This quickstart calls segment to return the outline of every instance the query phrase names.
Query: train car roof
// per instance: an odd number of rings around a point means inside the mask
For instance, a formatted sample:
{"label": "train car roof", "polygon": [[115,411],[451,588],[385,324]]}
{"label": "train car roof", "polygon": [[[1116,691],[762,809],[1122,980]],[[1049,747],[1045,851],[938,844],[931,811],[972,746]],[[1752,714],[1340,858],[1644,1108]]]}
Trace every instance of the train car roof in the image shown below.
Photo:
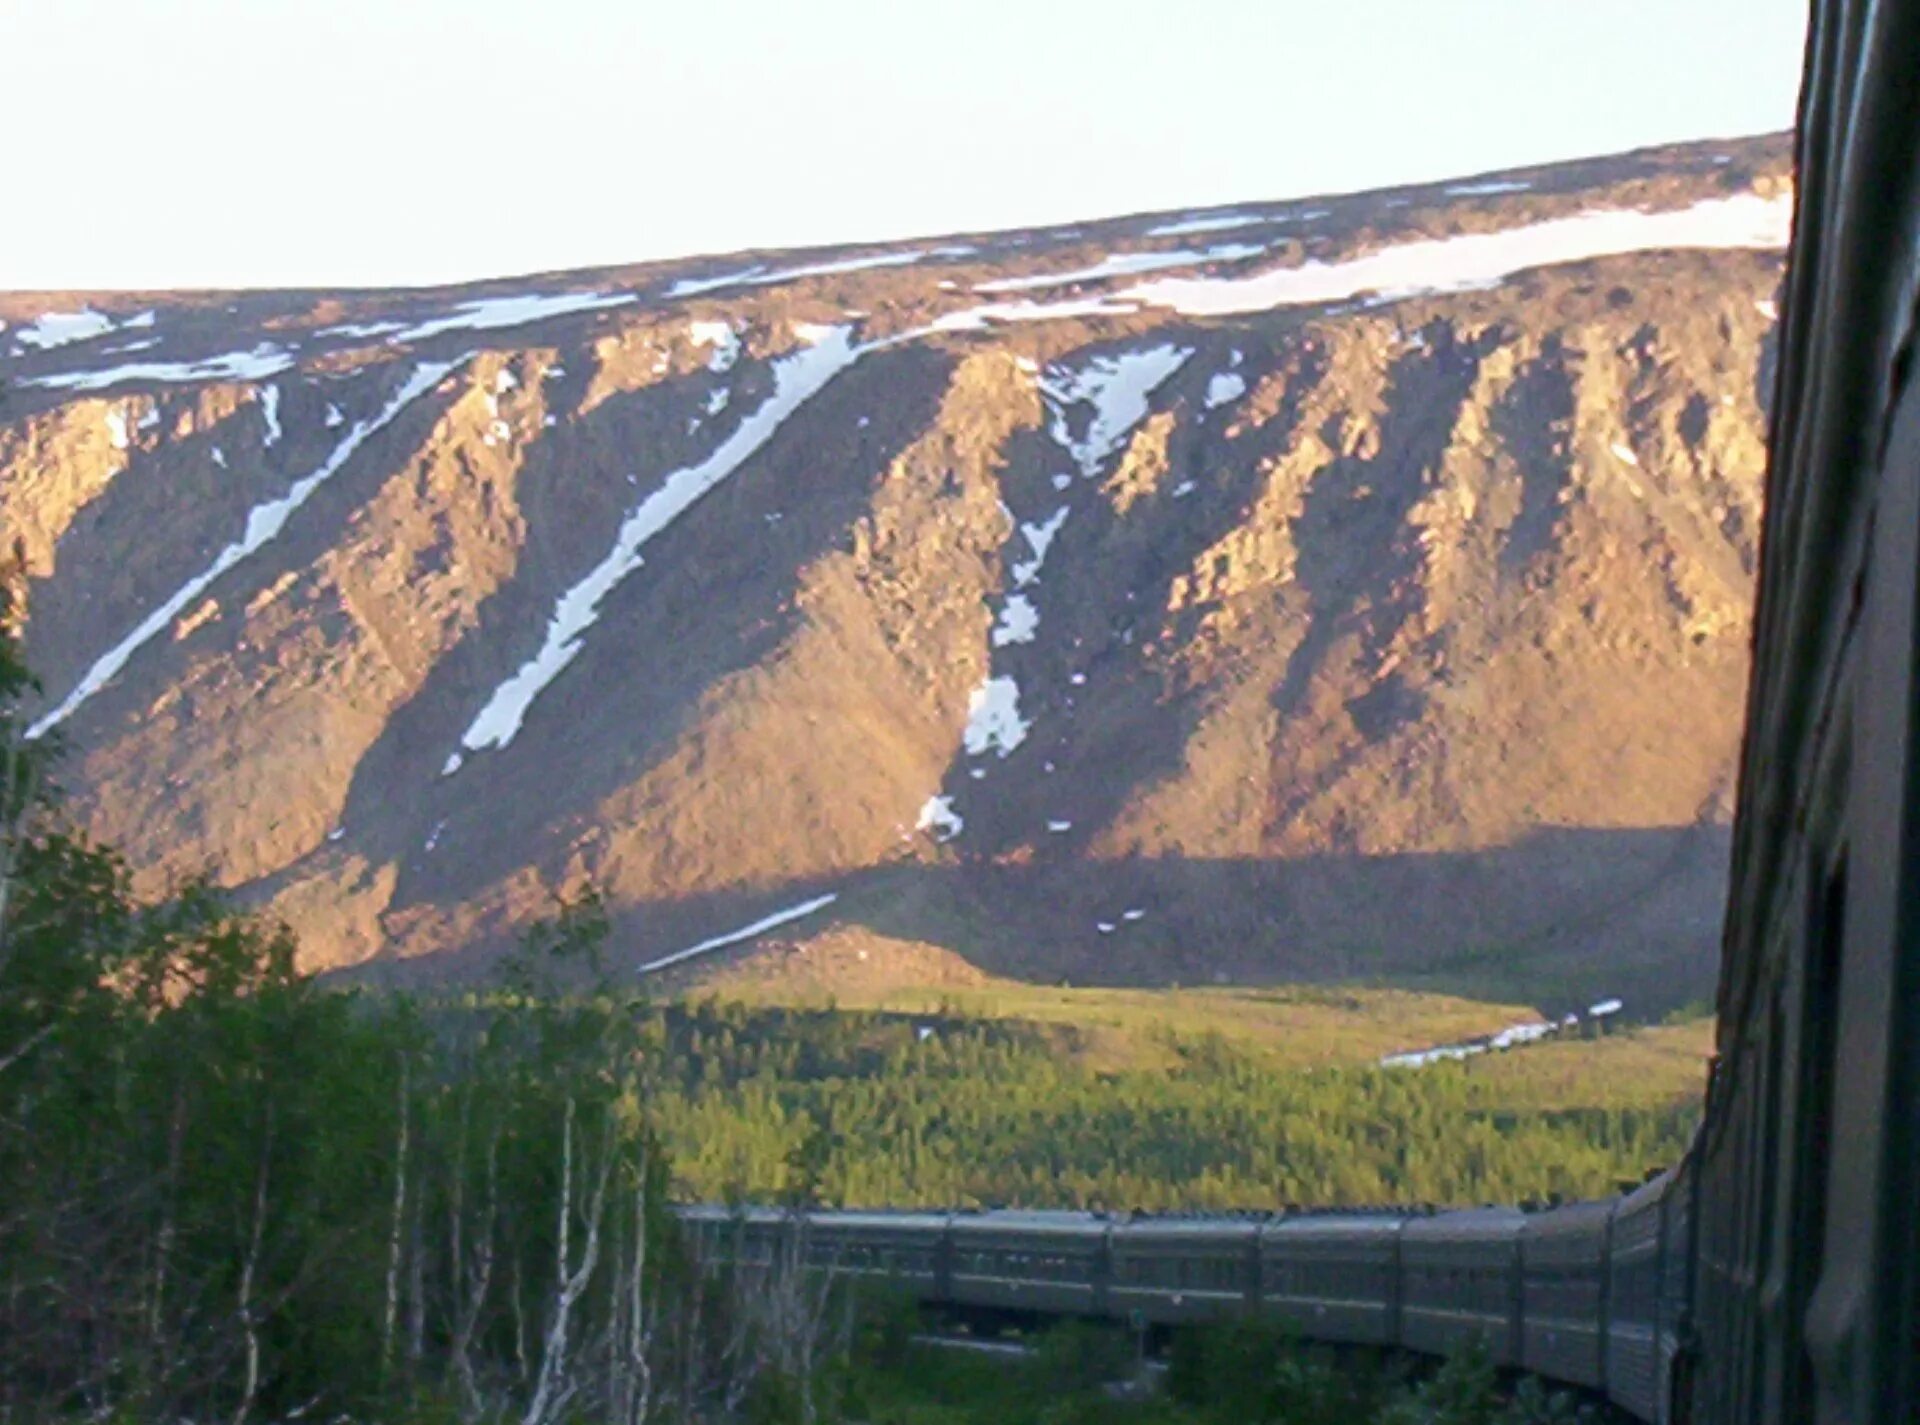
{"label": "train car roof", "polygon": [[1670,1168],[1652,1177],[1630,1192],[1623,1195],[1619,1201],[1619,1212],[1622,1216],[1647,1210],[1655,1205],[1673,1189],[1677,1179],[1675,1170]]}
{"label": "train car roof", "polygon": [[673,1215],[680,1220],[709,1223],[760,1223],[784,1221],[792,1215],[788,1209],[758,1205],[741,1205],[733,1208],[723,1203],[673,1204],[670,1209]]}
{"label": "train car roof", "polygon": [[1517,1208],[1500,1207],[1461,1210],[1408,1219],[1403,1232],[1409,1241],[1481,1240],[1518,1238],[1525,1226],[1528,1217]]}
{"label": "train car roof", "polygon": [[1265,1235],[1293,1237],[1338,1235],[1343,1236],[1389,1236],[1401,1230],[1402,1225],[1414,1219],[1399,1213],[1354,1213],[1350,1214],[1317,1214],[1292,1216],[1267,1224],[1264,1230]]}
{"label": "train car roof", "polygon": [[807,1215],[811,1226],[818,1228],[846,1227],[866,1230],[892,1228],[904,1228],[910,1230],[942,1230],[949,1216],[944,1212],[920,1210],[855,1209],[847,1210],[811,1210]]}
{"label": "train car roof", "polygon": [[1255,1235],[1263,1225],[1263,1219],[1222,1217],[1210,1218],[1146,1218],[1133,1218],[1116,1226],[1117,1236],[1138,1240],[1149,1238],[1181,1239],[1230,1237],[1244,1239]]}
{"label": "train car roof", "polygon": [[1111,1224],[1110,1219],[1087,1212],[1010,1209],[994,1209],[977,1212],[954,1213],[948,1222],[955,1233],[977,1232],[1095,1235],[1104,1233]]}
{"label": "train car roof", "polygon": [[1616,1199],[1569,1204],[1529,1214],[1525,1216],[1524,1233],[1529,1238],[1539,1238],[1567,1234],[1582,1234],[1600,1231],[1614,1211]]}

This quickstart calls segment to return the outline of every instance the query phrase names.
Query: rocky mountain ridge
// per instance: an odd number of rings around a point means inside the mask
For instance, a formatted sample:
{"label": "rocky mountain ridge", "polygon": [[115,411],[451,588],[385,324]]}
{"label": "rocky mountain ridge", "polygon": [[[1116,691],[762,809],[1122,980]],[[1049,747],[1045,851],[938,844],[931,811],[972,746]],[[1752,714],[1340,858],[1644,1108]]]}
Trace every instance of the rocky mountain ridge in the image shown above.
{"label": "rocky mountain ridge", "polygon": [[696,975],[738,953],[806,954],[820,938],[952,955],[993,973],[1111,983],[1371,979],[1571,997],[1628,987],[1650,1004],[1696,995],[1710,982],[1744,681],[1773,310],[1791,182],[1782,138],[1672,148],[1423,188],[824,254],[758,254],[422,292],[0,295],[0,528],[26,557],[30,652],[49,689],[37,731],[67,737],[75,812],[127,851],[148,889],[204,869],[293,923],[313,964],[408,976],[471,974],[562,894],[593,883],[609,898],[623,968]]}

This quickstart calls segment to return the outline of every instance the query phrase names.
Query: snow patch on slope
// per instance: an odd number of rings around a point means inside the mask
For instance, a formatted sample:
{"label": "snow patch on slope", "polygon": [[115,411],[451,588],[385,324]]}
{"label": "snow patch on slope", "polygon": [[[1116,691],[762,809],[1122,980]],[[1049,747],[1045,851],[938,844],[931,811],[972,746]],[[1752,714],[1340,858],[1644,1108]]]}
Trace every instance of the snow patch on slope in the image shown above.
{"label": "snow patch on slope", "polygon": [[550,294],[526,294],[476,299],[457,304],[451,313],[399,328],[392,336],[394,342],[420,341],[452,331],[477,331],[519,326],[555,317],[625,305],[637,300],[636,294],[577,292]]}
{"label": "snow patch on slope", "polygon": [[[1040,389],[1054,406],[1051,431],[1055,440],[1075,459],[1084,478],[1090,478],[1147,413],[1149,396],[1188,360],[1193,350],[1166,343],[1159,346],[1095,357],[1077,372],[1051,366],[1040,379]],[[1093,416],[1084,437],[1074,439],[1066,415],[1067,409],[1082,402],[1093,405]]]}
{"label": "snow patch on slope", "polygon": [[1010,596],[1003,605],[998,622],[991,634],[992,647],[1000,647],[1015,643],[1032,643],[1039,624],[1039,614],[1026,595],[1017,593]]}
{"label": "snow patch on slope", "polygon": [[361,323],[343,323],[319,329],[315,334],[319,336],[344,336],[354,338],[363,338],[383,336],[404,330],[406,323],[388,319]]}
{"label": "snow patch on slope", "polygon": [[1226,244],[1204,250],[1184,250],[1165,252],[1139,252],[1110,254],[1093,266],[1066,272],[1020,276],[976,284],[973,290],[984,293],[1024,291],[1215,262],[1240,260],[1257,255],[1266,250],[1265,244]]}
{"label": "snow patch on slope", "polygon": [[1210,379],[1206,390],[1204,403],[1206,409],[1212,410],[1237,399],[1245,393],[1246,383],[1243,377],[1232,371],[1215,373]]}
{"label": "snow patch on slope", "polygon": [[695,345],[711,348],[707,363],[709,370],[717,374],[726,372],[736,364],[741,352],[741,344],[737,333],[730,323],[723,321],[696,321],[689,323],[689,337]]}
{"label": "snow patch on slope", "polygon": [[1145,237],[1172,237],[1232,230],[1253,225],[1265,221],[1260,215],[1227,213],[1188,218],[1156,226],[1146,230]]}
{"label": "snow patch on slope", "polygon": [[1510,180],[1487,180],[1450,185],[1444,188],[1443,193],[1447,196],[1483,196],[1528,191],[1534,186],[1530,181]]}
{"label": "snow patch on slope", "polygon": [[702,462],[673,471],[622,523],[609,554],[556,602],[541,649],[495,690],[460,738],[467,752],[492,747],[504,749],[519,732],[530,706],[582,650],[585,633],[597,622],[602,601],[643,562],[641,548],[760,450],[791,414],[863,353],[851,344],[847,327],[804,330],[815,344],[773,362],[774,390],[765,402],[749,416]]}
{"label": "snow patch on slope", "polygon": [[20,380],[21,386],[90,392],[128,381],[203,382],[230,380],[260,381],[279,374],[296,364],[294,356],[272,343],[260,343],[250,351],[229,353],[193,361],[171,362],[134,362],[88,371],[60,373]]}
{"label": "snow patch on slope", "polygon": [[115,330],[114,320],[105,314],[84,307],[77,313],[50,312],[18,328],[14,333],[15,339],[24,345],[40,350],[46,350],[76,342],[93,340]]}
{"label": "snow patch on slope", "polygon": [[723,934],[638,966],[638,974],[651,973],[706,953],[746,941],[770,930],[813,914],[836,901],[838,893],[828,893],[774,913],[739,929]]}
{"label": "snow patch on slope", "polygon": [[934,332],[951,332],[985,330],[994,322],[1026,322],[1110,315],[1132,315],[1139,311],[1138,304],[1101,297],[1042,303],[1023,301],[984,304],[944,314],[935,320],[927,330]]}
{"label": "snow patch on slope", "polygon": [[964,820],[955,809],[953,796],[934,795],[929,797],[920,810],[916,823],[916,830],[934,832],[939,841],[950,841],[964,830]]}
{"label": "snow patch on slope", "polygon": [[1367,293],[1369,306],[1420,295],[1486,288],[1521,270],[1631,252],[1670,249],[1775,249],[1787,244],[1793,200],[1745,194],[1661,212],[1603,209],[1493,232],[1402,242],[1362,256],[1334,262],[1315,261],[1240,278],[1164,278],[1122,291],[1119,298],[1173,309],[1187,315],[1225,315],[1295,305],[1343,301]]}
{"label": "snow patch on slope", "polygon": [[1002,759],[1014,751],[1026,738],[1030,725],[1021,717],[1018,706],[1019,693],[1017,684],[1011,676],[989,676],[970,696],[968,723],[963,734],[963,744],[968,755],[978,756],[994,749]]}
{"label": "snow patch on slope", "polygon": [[1051,544],[1069,515],[1071,508],[1062,504],[1050,518],[1041,523],[1021,523],[1020,530],[1034,556],[1029,560],[1016,563],[1010,569],[1017,587],[1024,587],[1036,577],[1043,564]]}

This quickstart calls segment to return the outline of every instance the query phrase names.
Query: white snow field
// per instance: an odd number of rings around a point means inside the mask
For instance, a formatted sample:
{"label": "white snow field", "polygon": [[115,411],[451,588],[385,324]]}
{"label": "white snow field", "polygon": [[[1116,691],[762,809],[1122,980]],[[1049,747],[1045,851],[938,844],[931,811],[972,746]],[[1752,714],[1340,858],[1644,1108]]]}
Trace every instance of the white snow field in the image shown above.
{"label": "white snow field", "polygon": [[191,361],[126,363],[94,370],[58,373],[19,380],[21,386],[74,391],[93,391],[130,381],[179,383],[239,380],[256,382],[280,374],[295,365],[295,356],[277,345],[262,342],[249,351],[228,353]]}
{"label": "white snow field", "polygon": [[1792,197],[1763,198],[1752,193],[1702,201],[1687,208],[1656,212],[1627,209],[1598,209],[1499,231],[1399,242],[1358,257],[1331,262],[1314,261],[1239,277],[1163,277],[1101,296],[1053,302],[1002,302],[963,308],[937,318],[930,330],[945,332],[983,330],[993,323],[1136,314],[1145,306],[1164,307],[1189,316],[1218,316],[1363,299],[1376,306],[1412,297],[1491,287],[1520,271],[1623,253],[1672,249],[1781,249],[1786,245],[1791,223]]}
{"label": "white snow field", "polygon": [[1630,252],[1673,249],[1778,249],[1787,244],[1793,200],[1744,194],[1661,212],[1605,208],[1495,232],[1404,242],[1359,257],[1329,263],[1313,262],[1238,278],[1163,278],[1119,292],[1120,299],[1171,308],[1185,315],[1216,316],[1265,310],[1284,306],[1344,301],[1368,293],[1369,304],[1381,304],[1414,296],[1489,287],[1522,270]]}

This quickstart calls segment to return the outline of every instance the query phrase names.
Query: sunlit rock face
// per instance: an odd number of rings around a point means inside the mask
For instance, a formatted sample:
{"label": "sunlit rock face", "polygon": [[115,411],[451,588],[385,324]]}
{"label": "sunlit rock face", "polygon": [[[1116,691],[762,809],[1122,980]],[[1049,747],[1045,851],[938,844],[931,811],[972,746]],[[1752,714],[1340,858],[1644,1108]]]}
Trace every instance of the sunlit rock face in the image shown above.
{"label": "sunlit rock face", "polygon": [[683,971],[746,946],[823,934],[940,948],[995,974],[1139,983],[1361,978],[1689,998],[1710,982],[1744,683],[1775,307],[1791,194],[1783,139],[1676,148],[1387,192],[825,252],[748,254],[427,292],[0,296],[0,524],[28,572],[29,651],[47,686],[34,731],[65,738],[72,812],[126,851],[149,892],[204,871],[295,925],[309,964],[420,976],[476,973],[558,894],[597,885],[614,914],[616,964]]}

